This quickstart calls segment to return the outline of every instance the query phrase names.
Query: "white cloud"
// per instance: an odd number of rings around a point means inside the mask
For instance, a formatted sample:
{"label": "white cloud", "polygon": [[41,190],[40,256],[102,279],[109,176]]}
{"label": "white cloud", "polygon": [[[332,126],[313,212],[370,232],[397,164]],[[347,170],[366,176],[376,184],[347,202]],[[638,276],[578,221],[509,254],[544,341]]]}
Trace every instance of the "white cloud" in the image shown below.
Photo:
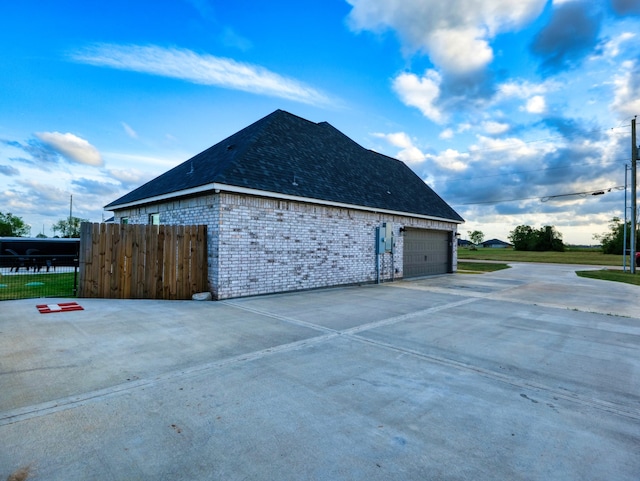
{"label": "white cloud", "polygon": [[427,156],[419,149],[415,146],[409,136],[403,132],[398,132],[389,134],[379,133],[371,134],[375,137],[384,139],[390,144],[401,149],[396,155],[395,157],[408,164],[414,165],[423,162]]}
{"label": "white cloud", "polygon": [[424,161],[426,157],[424,153],[414,146],[412,146],[399,151],[396,157],[400,160],[408,164],[413,165],[418,164]]}
{"label": "white cloud", "polygon": [[447,170],[460,172],[466,170],[468,166],[470,157],[468,153],[462,153],[452,149],[448,149],[436,155],[428,154],[427,153],[426,158],[432,160],[440,167]]}
{"label": "white cloud", "polygon": [[123,127],[128,136],[134,139],[138,139],[138,135],[136,131],[126,123],[125,122],[121,122],[121,124]]}
{"label": "white cloud", "polygon": [[498,87],[498,94],[495,101],[500,102],[510,98],[518,98],[527,100],[524,106],[520,109],[531,113],[540,114],[546,112],[547,108],[545,94],[559,90],[562,86],[559,82],[552,80],[548,80],[541,83],[534,83],[527,81],[512,81],[506,82]]}
{"label": "white cloud", "polygon": [[369,30],[379,32],[389,29],[394,30],[402,42],[405,52],[410,53],[421,51],[427,53],[434,64],[446,72],[461,74],[472,72],[484,67],[493,60],[493,52],[489,42],[497,33],[517,29],[527,24],[539,15],[546,4],[546,0],[521,0],[517,2],[510,0],[450,0],[446,1],[404,0],[347,0],[353,7],[348,19],[351,27],[354,31]]}
{"label": "white cloud", "polygon": [[163,171],[176,166],[187,158],[192,154],[185,152],[177,153],[172,157],[163,157],[117,152],[104,152],[104,156],[108,159],[110,165],[115,164],[125,166],[127,167],[134,164],[147,166],[144,168],[149,172],[157,172],[157,175],[161,174]]}
{"label": "white cloud", "polygon": [[443,121],[443,115],[440,109],[434,104],[440,93],[440,88],[441,76],[434,70],[427,70],[423,77],[419,78],[415,74],[407,73],[403,73],[394,79],[393,84],[393,89],[397,94],[405,105],[410,106],[417,107],[425,116],[438,123]]}
{"label": "white cloud", "polygon": [[[27,189],[28,197],[29,201],[25,205],[33,206],[35,208],[51,207],[56,204],[61,205],[69,205],[69,194],[67,191],[53,185],[36,181],[31,179],[26,179],[19,182],[22,187]],[[33,202],[33,198],[38,199],[38,202]]]}
{"label": "white cloud", "polygon": [[527,81],[512,81],[506,82],[498,86],[498,96],[497,100],[502,100],[506,98],[514,97],[523,99],[533,97],[531,96],[545,94],[559,89],[562,86],[557,82],[553,80],[548,80],[541,83],[534,83]]}
{"label": "white cloud", "polygon": [[482,123],[482,127],[487,134],[496,135],[501,134],[505,132],[510,128],[509,124],[492,121],[486,121]]}
{"label": "white cloud", "polygon": [[451,139],[454,137],[454,133],[453,129],[449,128],[448,128],[444,130],[439,134],[439,138],[446,140]]}
{"label": "white cloud", "polygon": [[111,169],[106,172],[112,177],[117,180],[126,186],[136,186],[140,185],[154,177],[146,172],[141,171],[136,169]]}
{"label": "white cloud", "polygon": [[407,148],[413,145],[411,140],[407,134],[403,132],[399,132],[395,133],[386,134],[378,133],[372,134],[377,137],[386,139],[391,145],[402,148]]}
{"label": "white cloud", "polygon": [[[476,143],[469,148],[470,152],[482,156],[487,156],[482,162],[487,165],[491,163],[490,158],[500,159],[499,162],[512,162],[520,165],[524,160],[532,158],[539,158],[546,153],[553,152],[556,147],[551,143],[541,143],[529,144],[518,138],[514,137],[499,139],[479,135]],[[499,152],[499,156],[494,155]]]}
{"label": "white cloud", "polygon": [[527,102],[525,108],[527,112],[536,114],[540,114],[546,112],[546,105],[545,96],[537,95],[530,98]]}
{"label": "white cloud", "polygon": [[433,31],[429,36],[428,47],[430,60],[436,65],[440,66],[444,71],[456,74],[462,74],[479,70],[483,68],[493,60],[493,52],[488,42],[483,38],[483,31],[477,28],[455,29],[446,28]]}
{"label": "white cloud", "polygon": [[221,38],[222,42],[225,46],[238,48],[239,50],[244,51],[250,50],[253,46],[252,42],[248,39],[240,35],[234,30],[230,27],[225,27],[221,34]]}
{"label": "white cloud", "polygon": [[455,130],[451,127],[446,129],[439,134],[439,138],[447,140],[452,139],[456,135],[472,129],[473,126],[470,123],[464,122],[459,124],[458,124]]}
{"label": "white cloud", "polygon": [[42,132],[35,134],[43,143],[69,160],[83,164],[93,166],[101,166],[103,161],[98,150],[87,141],[70,133],[48,132]]}
{"label": "white cloud", "polygon": [[621,50],[621,45],[625,42],[632,39],[636,36],[634,33],[628,32],[623,32],[623,33],[605,43],[604,48],[604,52],[606,57],[611,58],[615,58],[620,54]]}
{"label": "white cloud", "polygon": [[211,55],[201,54],[185,49],[130,45],[98,44],[70,54],[70,58],[75,61],[92,65],[139,72],[184,80],[198,84],[211,85],[253,93],[272,96],[309,104],[329,104],[329,98],[319,91],[297,80],[274,73],[261,66],[238,62],[232,59],[217,57]]}
{"label": "white cloud", "polygon": [[633,62],[629,61],[622,64],[623,73],[615,76],[613,80],[614,90],[614,99],[611,105],[612,110],[623,117],[630,117],[636,115],[640,112],[640,83],[637,76],[639,70]]}

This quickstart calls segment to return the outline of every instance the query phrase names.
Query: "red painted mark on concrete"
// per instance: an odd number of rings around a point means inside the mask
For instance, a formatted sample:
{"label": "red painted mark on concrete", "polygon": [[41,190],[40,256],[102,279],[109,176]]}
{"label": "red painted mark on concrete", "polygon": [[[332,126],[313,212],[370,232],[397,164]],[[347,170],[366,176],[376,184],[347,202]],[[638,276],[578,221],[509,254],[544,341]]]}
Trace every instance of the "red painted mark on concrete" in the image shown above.
{"label": "red painted mark on concrete", "polygon": [[48,304],[36,305],[36,307],[39,311],[42,314],[58,312],[63,312],[81,310],[84,308],[75,302],[67,302],[69,303]]}

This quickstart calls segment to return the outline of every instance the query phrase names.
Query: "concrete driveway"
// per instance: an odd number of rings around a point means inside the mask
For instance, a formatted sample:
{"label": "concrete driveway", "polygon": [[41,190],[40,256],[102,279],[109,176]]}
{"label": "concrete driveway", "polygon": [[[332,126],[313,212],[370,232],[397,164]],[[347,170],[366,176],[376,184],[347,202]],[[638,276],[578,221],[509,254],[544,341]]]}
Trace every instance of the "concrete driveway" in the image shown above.
{"label": "concrete driveway", "polygon": [[640,480],[640,287],[578,278],[574,266],[514,264],[512,269],[484,275],[460,274],[380,285],[330,289],[217,302],[76,300],[85,310],[41,315],[35,307],[42,299],[0,302],[0,479],[29,466],[29,479],[60,480],[591,480]]}

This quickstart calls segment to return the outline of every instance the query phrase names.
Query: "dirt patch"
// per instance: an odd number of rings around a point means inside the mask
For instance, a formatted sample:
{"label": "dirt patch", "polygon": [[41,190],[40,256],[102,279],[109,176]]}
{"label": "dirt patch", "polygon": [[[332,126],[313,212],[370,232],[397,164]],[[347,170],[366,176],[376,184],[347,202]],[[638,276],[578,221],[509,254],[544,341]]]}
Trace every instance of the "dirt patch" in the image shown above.
{"label": "dirt patch", "polygon": [[8,476],[7,481],[24,481],[28,479],[31,473],[31,466],[27,466],[19,469],[13,473]]}

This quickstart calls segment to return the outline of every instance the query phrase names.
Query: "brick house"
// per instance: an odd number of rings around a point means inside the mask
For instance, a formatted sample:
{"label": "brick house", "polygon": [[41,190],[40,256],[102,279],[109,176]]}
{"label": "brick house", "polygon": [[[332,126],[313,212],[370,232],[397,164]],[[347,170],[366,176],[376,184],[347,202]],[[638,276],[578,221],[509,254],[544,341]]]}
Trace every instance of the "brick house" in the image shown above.
{"label": "brick house", "polygon": [[332,286],[385,281],[402,278],[454,272],[457,264],[456,229],[463,219],[412,171],[403,162],[363,148],[326,122],[314,123],[281,110],[277,110],[147,183],[105,206],[119,223],[206,224],[208,228],[208,284],[215,299],[219,299]]}
{"label": "brick house", "polygon": [[508,243],[504,241],[497,239],[492,239],[483,242],[479,245],[485,248],[512,248],[513,244]]}

